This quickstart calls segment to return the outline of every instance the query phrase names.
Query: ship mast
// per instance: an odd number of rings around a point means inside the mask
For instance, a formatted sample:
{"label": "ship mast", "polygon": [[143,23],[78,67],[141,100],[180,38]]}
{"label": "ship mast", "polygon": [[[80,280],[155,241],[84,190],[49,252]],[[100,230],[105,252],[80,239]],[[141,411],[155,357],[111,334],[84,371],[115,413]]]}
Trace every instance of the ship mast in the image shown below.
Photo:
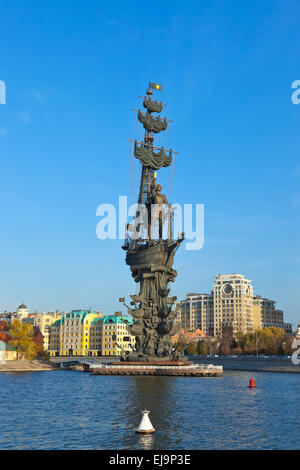
{"label": "ship mast", "polygon": [[[126,252],[126,264],[130,266],[131,274],[134,279],[140,286],[139,294],[131,295],[133,308],[126,306],[123,296],[120,298],[134,319],[134,324],[128,327],[131,334],[136,337],[135,345],[132,352],[122,355],[124,360],[135,361],[152,360],[157,363],[165,358],[175,360],[171,339],[178,331],[178,327],[174,323],[176,312],[171,309],[177,298],[169,296],[168,282],[174,282],[178,272],[173,269],[174,254],[184,238],[183,234],[177,241],[173,241],[172,226],[172,209],[166,197],[161,191],[161,185],[156,183],[156,177],[155,172],[163,167],[169,167],[172,161],[172,150],[167,150],[162,147],[154,147],[154,134],[158,134],[167,128],[168,122],[166,118],[161,118],[159,114],[163,108],[163,103],[152,100],[153,90],[161,90],[161,86],[150,82],[143,103],[146,112],[138,111],[138,119],[145,129],[143,142],[134,141],[134,157],[139,159],[142,167],[138,201],[140,205],[137,210],[136,221],[127,227],[127,238],[123,247]],[[167,238],[163,240],[163,224],[166,212],[168,213],[169,229]],[[158,224],[158,239],[151,233]],[[147,233],[146,238],[142,236],[146,229]],[[144,214],[148,215],[147,223]],[[155,112],[159,115],[151,115]],[[140,224],[135,227],[135,223]]]}
{"label": "ship mast", "polygon": [[[161,90],[162,86],[149,81],[149,86],[146,92],[143,103],[144,108],[146,108],[146,112],[138,111],[138,120],[142,123],[145,130],[144,139],[139,148],[137,148],[137,141],[135,141],[135,157],[140,159],[142,164],[142,168],[139,192],[138,200],[138,204],[143,205],[147,208],[147,226],[140,224],[137,228],[138,233],[142,234],[145,230],[147,234],[146,240],[150,241],[152,237],[151,212],[151,205],[153,202],[153,194],[152,190],[156,187],[156,182],[154,176],[154,171],[164,166],[169,166],[172,160],[172,150],[169,150],[168,156],[162,147],[153,147],[154,137],[153,132],[158,133],[167,129],[167,118],[162,119],[159,115],[155,117],[151,113],[160,113],[163,108],[164,104],[160,102],[152,100],[153,90]],[[140,217],[140,212],[138,209],[136,216]],[[163,237],[160,229],[159,238]],[[159,152],[154,152],[154,149],[159,150]],[[143,240],[141,235],[140,240]]]}
{"label": "ship mast", "polygon": [[[139,195],[138,202],[140,204],[145,204],[149,202],[150,196],[150,191],[151,185],[153,181],[153,170],[148,166],[142,166],[142,170]],[[144,142],[146,148],[153,147],[154,138],[150,130],[145,129]],[[152,101],[151,97],[153,93],[152,89],[150,87],[152,82],[149,82],[149,87],[146,91],[147,96],[149,101]],[[146,113],[151,115],[151,112],[148,108]]]}

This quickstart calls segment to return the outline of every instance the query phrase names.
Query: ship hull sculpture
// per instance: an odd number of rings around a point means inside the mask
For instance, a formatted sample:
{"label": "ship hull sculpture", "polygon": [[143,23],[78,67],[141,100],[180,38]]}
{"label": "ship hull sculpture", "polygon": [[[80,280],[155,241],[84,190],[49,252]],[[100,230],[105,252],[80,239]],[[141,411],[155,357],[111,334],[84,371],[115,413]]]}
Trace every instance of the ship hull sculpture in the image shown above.
{"label": "ship hull sculpture", "polygon": [[[123,248],[126,252],[126,264],[130,266],[131,273],[134,279],[140,286],[139,294],[131,296],[131,308],[125,304],[124,298],[120,298],[134,319],[134,324],[128,327],[129,332],[136,337],[136,342],[130,353],[123,351],[121,356],[123,360],[152,362],[175,361],[182,359],[174,349],[171,343],[171,337],[177,334],[180,327],[174,324],[176,314],[172,307],[177,298],[168,296],[170,292],[169,283],[174,281],[177,275],[177,271],[173,269],[174,256],[185,235],[181,234],[177,240],[173,239],[172,223],[173,211],[165,195],[161,193],[161,187],[156,181],[156,171],[163,167],[168,167],[172,161],[172,150],[167,151],[162,148],[155,152],[152,132],[159,133],[167,128],[167,118],[153,117],[152,112],[160,113],[164,104],[152,100],[153,89],[161,89],[159,85],[149,83],[149,88],[146,92],[147,96],[144,100],[143,105],[147,112],[138,111],[138,118],[145,130],[144,141],[140,144],[135,140],[134,155],[139,160],[142,166],[137,216],[138,224],[134,226],[130,225],[126,226],[126,238]],[[163,240],[163,228],[166,221],[168,226],[168,236]],[[158,233],[157,238],[153,235],[155,228]]]}

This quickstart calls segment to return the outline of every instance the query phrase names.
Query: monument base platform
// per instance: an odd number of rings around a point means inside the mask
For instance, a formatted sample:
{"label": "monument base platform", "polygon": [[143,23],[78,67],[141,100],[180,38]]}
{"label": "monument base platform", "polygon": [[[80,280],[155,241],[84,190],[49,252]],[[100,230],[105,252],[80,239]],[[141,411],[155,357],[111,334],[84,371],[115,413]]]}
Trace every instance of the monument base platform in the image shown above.
{"label": "monument base platform", "polygon": [[124,362],[107,364],[83,364],[83,370],[86,372],[90,372],[94,375],[116,375],[133,376],[131,375],[140,376],[174,376],[197,377],[220,377],[223,373],[223,366],[215,366],[211,364],[195,364],[192,362],[180,362],[182,361],[174,362],[168,361],[168,363],[152,364],[148,362],[144,363],[139,362],[137,363],[128,363]]}
{"label": "monument base platform", "polygon": [[141,355],[142,356],[138,356],[134,354],[130,354],[125,358],[127,359],[121,359],[120,362],[123,363],[123,362],[128,363],[156,363],[161,363],[159,364],[166,363],[171,363],[175,364],[179,362],[181,362],[185,363],[188,361],[188,357],[183,355],[178,357],[175,359],[170,356],[160,357],[154,356],[150,356],[146,357]]}
{"label": "monument base platform", "polygon": [[142,361],[128,361],[114,362],[113,365],[117,365],[121,367],[128,366],[155,366],[159,367],[164,366],[174,366],[174,367],[191,365],[194,364],[192,361],[184,360],[175,361],[167,360],[161,360],[163,359],[158,360],[154,359],[156,360]]}

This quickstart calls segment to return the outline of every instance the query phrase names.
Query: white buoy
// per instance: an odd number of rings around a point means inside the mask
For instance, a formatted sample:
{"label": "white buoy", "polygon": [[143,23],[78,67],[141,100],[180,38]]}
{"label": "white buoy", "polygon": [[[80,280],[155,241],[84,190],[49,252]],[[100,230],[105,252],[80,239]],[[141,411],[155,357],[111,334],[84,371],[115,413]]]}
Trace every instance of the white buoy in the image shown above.
{"label": "white buoy", "polygon": [[148,415],[149,415],[150,411],[145,410],[141,412],[142,414],[142,418],[138,427],[136,430],[136,433],[140,433],[144,434],[151,433],[155,432],[155,429],[153,427]]}

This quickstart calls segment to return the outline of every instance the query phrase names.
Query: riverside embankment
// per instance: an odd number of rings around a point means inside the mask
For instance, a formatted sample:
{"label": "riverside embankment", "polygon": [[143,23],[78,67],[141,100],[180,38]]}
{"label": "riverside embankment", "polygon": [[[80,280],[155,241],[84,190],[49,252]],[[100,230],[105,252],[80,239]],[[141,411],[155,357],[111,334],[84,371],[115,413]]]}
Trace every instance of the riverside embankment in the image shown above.
{"label": "riverside embankment", "polygon": [[19,372],[42,371],[52,371],[58,369],[58,365],[53,362],[44,360],[35,360],[31,361],[26,359],[19,360],[11,360],[0,363],[0,372]]}
{"label": "riverside embankment", "polygon": [[189,356],[189,359],[195,362],[203,364],[208,364],[219,365],[223,366],[223,370],[251,371],[276,372],[289,372],[300,373],[300,365],[294,365],[291,358],[274,358],[252,357],[240,357],[242,356],[234,357],[217,357],[195,356]]}
{"label": "riverside embankment", "polygon": [[[200,364],[212,364],[218,366],[223,366],[224,370],[274,372],[287,372],[300,373],[300,365],[294,365],[291,358],[279,358],[247,357],[240,356],[236,357],[219,357],[197,356],[190,355],[189,359],[194,362]],[[82,371],[82,363],[87,362],[97,364],[105,364],[117,362],[119,358],[109,358],[105,357],[92,358],[86,357],[71,357],[73,358],[63,357],[60,358],[56,357],[51,359],[51,361],[56,362],[59,367],[59,362],[66,363],[74,361],[74,360],[79,362],[79,364],[73,368]]]}

